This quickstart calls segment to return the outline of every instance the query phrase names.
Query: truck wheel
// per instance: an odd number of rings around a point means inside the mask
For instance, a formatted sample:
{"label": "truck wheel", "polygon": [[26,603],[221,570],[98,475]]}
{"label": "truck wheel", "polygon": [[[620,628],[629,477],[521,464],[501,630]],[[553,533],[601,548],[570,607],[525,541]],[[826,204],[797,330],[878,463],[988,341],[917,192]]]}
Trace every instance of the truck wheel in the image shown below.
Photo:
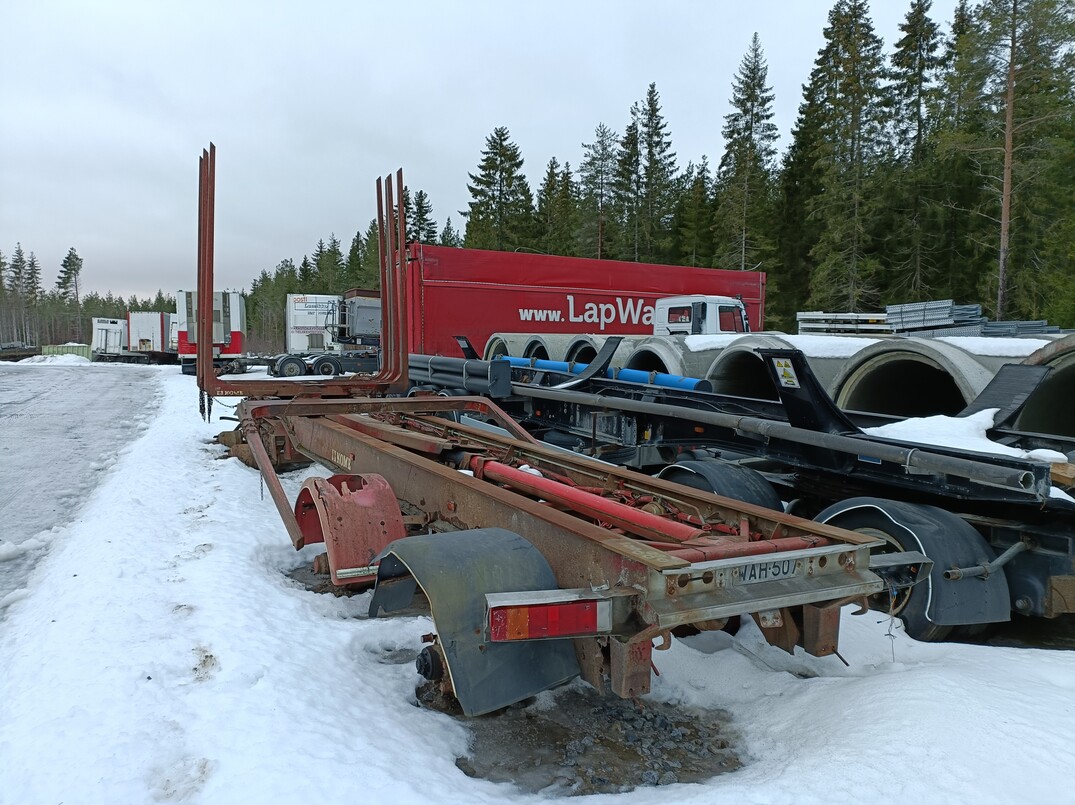
{"label": "truck wheel", "polygon": [[334,376],[342,373],[342,367],[338,361],[332,357],[323,357],[316,360],[313,365],[314,374],[326,376]]}
{"label": "truck wheel", "polygon": [[300,358],[293,356],[289,356],[280,360],[277,364],[276,368],[278,376],[289,377],[297,377],[305,375],[307,371],[306,363]]}
{"label": "truck wheel", "polygon": [[783,511],[783,505],[773,486],[758,471],[712,459],[683,461],[663,468],[656,477],[690,487],[777,511]]}
{"label": "truck wheel", "polygon": [[[886,543],[881,552],[920,551],[929,556],[928,547],[931,542],[945,538],[944,532],[918,528],[913,532],[886,511],[883,500],[875,500],[874,505],[846,510],[833,515],[828,514],[834,507],[830,507],[819,514],[815,520],[880,539]],[[948,637],[953,627],[934,623],[927,617],[930,589],[926,580],[908,589],[898,591],[894,601],[890,601],[888,592],[881,593],[871,602],[879,612],[890,611],[903,621],[906,633],[911,637],[922,642],[938,642]],[[955,521],[953,528],[971,528],[964,521],[946,512],[942,512]]]}

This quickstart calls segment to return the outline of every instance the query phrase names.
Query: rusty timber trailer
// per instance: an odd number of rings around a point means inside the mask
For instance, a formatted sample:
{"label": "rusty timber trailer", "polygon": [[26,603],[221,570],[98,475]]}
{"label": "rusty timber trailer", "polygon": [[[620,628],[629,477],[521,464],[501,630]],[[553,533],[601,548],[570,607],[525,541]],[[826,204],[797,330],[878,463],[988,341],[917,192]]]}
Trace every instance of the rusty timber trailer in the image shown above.
{"label": "rusty timber trailer", "polygon": [[[374,586],[371,617],[405,609],[419,589],[428,600],[437,633],[418,658],[417,669],[472,716],[496,710],[579,675],[598,689],[633,698],[649,691],[654,639],[667,648],[674,628],[719,629],[736,616],[753,616],[770,642],[792,652],[797,644],[818,657],[837,652],[840,608],[848,603],[887,605],[889,594],[929,573],[929,561],[919,554],[886,554],[870,567],[875,538],[794,517],[560,451],[539,443],[488,400],[478,397],[389,397],[406,386],[407,339],[403,300],[403,171],[378,186],[384,363],[377,374],[340,378],[224,382],[214,375],[209,360],[197,361],[203,409],[208,414],[214,396],[241,396],[238,429],[228,435],[259,467],[295,547],[323,541],[327,552],[314,564],[327,564],[334,585]],[[204,303],[213,287],[214,147],[201,158],[198,288]],[[306,480],[293,506],[283,491],[276,469],[314,460],[337,474]],[[465,412],[499,423],[508,435],[496,435],[443,418]],[[207,349],[211,339],[199,337],[199,350]]]}

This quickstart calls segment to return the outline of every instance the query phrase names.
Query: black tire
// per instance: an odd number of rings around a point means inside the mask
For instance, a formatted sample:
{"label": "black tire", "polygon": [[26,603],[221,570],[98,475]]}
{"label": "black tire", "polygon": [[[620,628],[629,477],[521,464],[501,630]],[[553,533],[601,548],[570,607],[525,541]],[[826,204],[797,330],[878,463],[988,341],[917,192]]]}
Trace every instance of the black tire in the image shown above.
{"label": "black tire", "polygon": [[684,461],[664,468],[657,476],[662,479],[776,511],[783,511],[783,505],[773,486],[757,471],[712,459]]}
{"label": "black tire", "polygon": [[288,356],[277,362],[276,369],[277,375],[284,377],[297,377],[305,375],[308,371],[305,362],[300,358],[293,356]]}
{"label": "black tire", "polygon": [[321,357],[316,360],[313,365],[313,372],[318,375],[325,376],[334,376],[342,373],[342,367],[336,359],[332,357]]}
{"label": "black tire", "polygon": [[583,445],[583,439],[575,434],[556,430],[549,430],[542,436],[542,440],[553,445],[569,449],[574,449]]}
{"label": "black tire", "polygon": [[[816,520],[883,540],[887,546],[882,552],[923,551],[915,535],[886,514],[882,506],[871,506],[844,511],[830,517],[827,509],[819,514]],[[929,602],[928,582],[924,580],[907,590],[898,591],[893,603],[888,593],[882,593],[870,603],[880,612],[891,612],[903,621],[905,630],[910,637],[923,642],[937,642],[945,640],[952,632],[953,626],[936,624],[927,618],[926,609]],[[920,533],[918,537],[927,540],[934,538],[944,539],[943,533],[933,535]],[[953,515],[948,515],[960,524],[966,525]]]}

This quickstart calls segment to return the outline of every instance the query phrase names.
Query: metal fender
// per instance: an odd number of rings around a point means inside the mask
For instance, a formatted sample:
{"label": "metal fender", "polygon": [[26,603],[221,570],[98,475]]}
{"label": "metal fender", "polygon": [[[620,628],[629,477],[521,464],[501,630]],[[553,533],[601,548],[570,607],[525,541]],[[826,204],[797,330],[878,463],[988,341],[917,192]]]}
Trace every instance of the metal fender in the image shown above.
{"label": "metal fender", "polygon": [[375,474],[339,474],[326,478],[310,478],[303,483],[295,504],[295,515],[306,544],[325,542],[332,582],[336,586],[350,585],[368,586],[376,572],[376,557],[389,543],[407,534],[395,494],[383,476]]}
{"label": "metal fender", "polygon": [[919,550],[934,562],[928,578],[916,587],[916,595],[926,592],[925,618],[934,624],[946,626],[1010,621],[1011,605],[1007,580],[1002,571],[983,578],[951,580],[944,579],[944,572],[955,567],[966,567],[987,563],[996,558],[994,552],[978,532],[958,516],[937,507],[869,497],[858,497],[837,503],[820,513],[814,520],[852,529],[866,527],[886,531],[907,550]]}
{"label": "metal fender", "polygon": [[559,587],[550,566],[538,550],[517,534],[503,529],[491,528],[410,537],[390,543],[382,554],[370,607],[370,617],[376,617],[408,607],[418,586],[428,599],[454,693],[467,717],[480,715],[509,705],[571,679],[580,672],[572,640],[561,639],[499,643],[488,642],[486,634],[486,594],[555,589]]}

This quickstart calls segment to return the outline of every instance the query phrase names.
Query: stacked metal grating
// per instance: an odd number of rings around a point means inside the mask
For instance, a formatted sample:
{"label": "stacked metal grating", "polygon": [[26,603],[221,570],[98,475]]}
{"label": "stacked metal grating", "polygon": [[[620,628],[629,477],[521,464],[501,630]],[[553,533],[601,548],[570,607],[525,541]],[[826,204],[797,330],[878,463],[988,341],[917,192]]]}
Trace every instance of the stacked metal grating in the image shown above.
{"label": "stacked metal grating", "polygon": [[885,313],[828,313],[817,311],[797,312],[798,332],[804,334],[887,334],[892,332]]}
{"label": "stacked metal grating", "polygon": [[851,334],[896,335],[930,337],[945,336],[1011,336],[1059,333],[1060,329],[1043,321],[1011,321],[991,322],[983,315],[980,304],[955,304],[951,299],[945,300],[888,305],[884,313],[845,313],[801,312],[797,314],[799,334]]}
{"label": "stacked metal grating", "polygon": [[986,320],[981,314],[981,305],[956,305],[951,299],[887,306],[886,310],[894,333],[921,335],[934,335],[936,330],[943,330],[942,335],[979,335]]}
{"label": "stacked metal grating", "polygon": [[1050,334],[1060,333],[1061,329],[1054,325],[1049,325],[1047,321],[1041,320],[1025,320],[1021,321],[1010,321],[986,322],[982,329],[982,335],[991,336],[1012,336]]}

